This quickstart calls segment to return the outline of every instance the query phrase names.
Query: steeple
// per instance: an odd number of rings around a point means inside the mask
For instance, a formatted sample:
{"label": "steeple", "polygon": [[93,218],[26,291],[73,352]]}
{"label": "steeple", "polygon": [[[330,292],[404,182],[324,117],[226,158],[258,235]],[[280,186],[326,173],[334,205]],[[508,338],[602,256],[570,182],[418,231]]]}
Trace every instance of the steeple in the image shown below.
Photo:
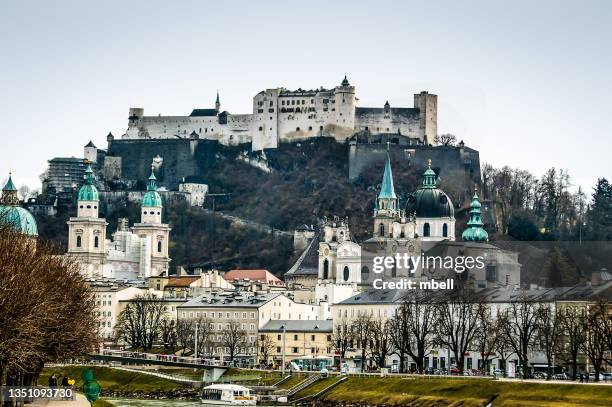
{"label": "steeple", "polygon": [[17,194],[17,190],[12,180],[12,174],[10,171],[8,180],[2,190],[2,196],[0,201],[3,205],[7,205],[12,206],[18,205],[19,201]]}
{"label": "steeple", "polygon": [[151,173],[148,179],[147,187],[147,191],[144,195],[141,203],[141,207],[157,207],[162,208],[162,203],[161,198],[157,190],[157,179],[154,173],[154,168],[155,167],[151,166]]}
{"label": "steeple", "polygon": [[381,185],[381,189],[378,198],[381,199],[397,199],[394,189],[393,177],[390,160],[389,152],[387,151],[386,161],[385,166],[383,177]]}
{"label": "steeple", "polygon": [[462,240],[467,241],[483,242],[488,241],[488,234],[483,227],[484,225],[481,219],[481,205],[477,192],[477,188],[475,185],[475,191],[470,206],[470,218],[467,223],[468,227],[462,234]]}
{"label": "steeple", "polygon": [[220,103],[220,99],[218,89],[217,91],[215,105],[216,112],[218,113],[220,112],[220,108],[221,104]]}
{"label": "steeple", "polygon": [[436,174],[431,168],[431,159],[429,159],[428,162],[428,168],[424,173],[423,188],[436,188]]}

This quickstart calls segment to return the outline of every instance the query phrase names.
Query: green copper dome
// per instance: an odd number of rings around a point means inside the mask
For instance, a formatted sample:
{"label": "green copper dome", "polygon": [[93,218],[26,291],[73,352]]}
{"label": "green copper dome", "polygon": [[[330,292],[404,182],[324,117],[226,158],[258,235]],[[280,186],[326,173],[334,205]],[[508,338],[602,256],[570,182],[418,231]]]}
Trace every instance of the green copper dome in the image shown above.
{"label": "green copper dome", "polygon": [[97,189],[94,184],[94,179],[93,172],[89,164],[85,172],[85,181],[84,185],[80,189],[78,195],[78,201],[99,201],[99,194]]}
{"label": "green copper dome", "polygon": [[406,209],[407,213],[414,213],[419,218],[450,218],[454,217],[454,208],[450,199],[441,189],[437,188],[436,174],[431,168],[431,161],[429,159],[428,168],[424,173],[424,179],[422,187],[409,197]]}
{"label": "green copper dome", "polygon": [[4,222],[12,226],[17,232],[32,236],[38,236],[37,224],[31,213],[24,208],[17,206],[0,206],[0,222]]}
{"label": "green copper dome", "polygon": [[161,197],[157,191],[156,178],[152,169],[149,179],[147,187],[147,191],[143,197],[141,207],[162,207],[162,202]]}
{"label": "green copper dome", "polygon": [[0,200],[0,222],[8,224],[16,231],[30,236],[38,236],[37,224],[34,218],[30,212],[19,205],[19,200],[17,196],[17,190],[12,180],[12,176],[9,173],[9,178],[2,191],[2,196]]}
{"label": "green copper dome", "polygon": [[481,219],[481,206],[476,190],[475,192],[470,205],[470,218],[467,223],[468,227],[462,234],[462,239],[466,241],[483,242],[488,241],[488,234],[483,227],[484,225]]}

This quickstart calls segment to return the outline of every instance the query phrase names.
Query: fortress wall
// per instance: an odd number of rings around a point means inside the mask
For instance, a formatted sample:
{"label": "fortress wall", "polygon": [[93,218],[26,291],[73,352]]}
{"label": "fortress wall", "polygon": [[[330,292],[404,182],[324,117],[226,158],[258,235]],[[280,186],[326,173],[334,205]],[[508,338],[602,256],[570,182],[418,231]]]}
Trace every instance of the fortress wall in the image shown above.
{"label": "fortress wall", "polygon": [[[158,156],[162,158],[162,164],[156,171],[159,186],[172,190],[178,190],[178,185],[184,177],[199,177],[201,173],[201,168],[214,163],[214,155],[218,145],[217,141],[178,139],[161,139],[153,141],[149,140],[125,140],[114,140],[109,143],[106,160],[114,161],[114,165],[120,165],[121,178],[130,183],[144,183],[149,176],[153,159]],[[121,160],[116,159],[121,156]]]}
{"label": "fortress wall", "polygon": [[[426,168],[429,159],[432,159],[432,168],[440,171],[440,181],[446,185],[453,184],[468,189],[472,188],[474,184],[481,184],[480,164],[478,151],[466,148],[452,147],[439,147],[415,145],[411,146],[400,146],[391,144],[389,150],[392,161],[409,160],[410,164],[417,168]],[[372,165],[378,162],[385,162],[387,149],[386,144],[364,144],[354,143],[349,146],[349,180],[356,180],[362,172]]]}

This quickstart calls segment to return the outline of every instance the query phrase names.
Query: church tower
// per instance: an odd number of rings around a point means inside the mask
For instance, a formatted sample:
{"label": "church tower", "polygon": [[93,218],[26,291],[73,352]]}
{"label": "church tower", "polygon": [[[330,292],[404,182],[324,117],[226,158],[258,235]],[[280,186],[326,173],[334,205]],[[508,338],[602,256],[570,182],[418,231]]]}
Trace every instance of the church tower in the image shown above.
{"label": "church tower", "polygon": [[[151,273],[155,276],[167,274],[170,261],[169,254],[169,239],[170,227],[166,224],[162,223],[162,211],[163,207],[161,197],[157,191],[156,177],[155,177],[153,167],[148,180],[147,190],[141,202],[141,223],[136,223],[133,227],[133,232],[147,242],[150,253],[151,268]],[[151,276],[141,276],[146,278]]]}
{"label": "church tower", "polygon": [[101,277],[105,261],[106,251],[105,245],[106,239],[106,229],[107,223],[105,219],[99,217],[99,193],[95,185],[94,175],[90,165],[88,165],[85,174],[85,182],[78,192],[77,209],[77,217],[71,217],[67,223],[69,227],[68,254],[76,258],[81,265],[81,269],[84,274],[89,277],[97,276]]}
{"label": "church tower", "polygon": [[387,153],[383,177],[381,185],[381,189],[377,199],[374,214],[374,236],[383,238],[392,236],[392,226],[393,222],[398,220],[403,216],[402,211],[399,210],[398,199],[394,189],[393,177],[389,153]]}
{"label": "church tower", "polygon": [[467,227],[462,234],[462,240],[467,241],[480,242],[484,242],[488,241],[488,234],[484,228],[484,225],[481,219],[481,206],[477,192],[476,186],[475,191],[470,205],[469,220],[467,223]]}

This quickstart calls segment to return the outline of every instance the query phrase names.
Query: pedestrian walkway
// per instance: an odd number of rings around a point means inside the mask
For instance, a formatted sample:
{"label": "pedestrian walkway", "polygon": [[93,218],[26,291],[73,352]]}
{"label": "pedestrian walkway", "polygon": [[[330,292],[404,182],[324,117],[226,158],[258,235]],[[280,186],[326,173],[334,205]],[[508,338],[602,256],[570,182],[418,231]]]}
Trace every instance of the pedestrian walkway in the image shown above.
{"label": "pedestrian walkway", "polygon": [[49,400],[39,399],[28,406],[39,407],[47,406],[50,407],[90,407],[90,404],[87,400],[83,394],[77,393],[74,400]]}

